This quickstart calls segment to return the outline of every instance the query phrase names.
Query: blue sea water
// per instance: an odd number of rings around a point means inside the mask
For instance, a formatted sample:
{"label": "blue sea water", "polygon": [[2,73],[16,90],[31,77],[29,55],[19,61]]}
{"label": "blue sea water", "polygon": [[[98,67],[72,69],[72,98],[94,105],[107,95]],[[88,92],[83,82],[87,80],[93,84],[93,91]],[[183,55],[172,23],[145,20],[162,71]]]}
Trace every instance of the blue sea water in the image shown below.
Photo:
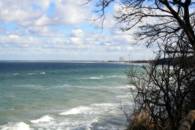
{"label": "blue sea water", "polygon": [[127,123],[122,108],[126,106],[130,109],[131,107],[131,101],[128,80],[126,76],[126,73],[131,66],[122,64],[94,63],[49,63],[43,62],[38,63],[26,62],[27,63],[19,62],[2,62],[0,65],[0,129],[3,130],[112,130],[124,129]]}

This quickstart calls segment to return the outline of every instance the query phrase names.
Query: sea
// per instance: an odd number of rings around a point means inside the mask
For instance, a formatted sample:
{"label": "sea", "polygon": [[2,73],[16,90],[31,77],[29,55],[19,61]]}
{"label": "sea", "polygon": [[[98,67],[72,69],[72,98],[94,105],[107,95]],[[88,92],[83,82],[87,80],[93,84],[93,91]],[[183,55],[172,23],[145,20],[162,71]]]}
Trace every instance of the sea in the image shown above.
{"label": "sea", "polygon": [[133,101],[131,91],[134,87],[128,83],[127,72],[133,65],[109,63],[75,63],[63,62],[59,63],[55,62],[0,62],[0,130],[124,130],[127,126],[128,123],[126,115],[132,111],[133,105]]}

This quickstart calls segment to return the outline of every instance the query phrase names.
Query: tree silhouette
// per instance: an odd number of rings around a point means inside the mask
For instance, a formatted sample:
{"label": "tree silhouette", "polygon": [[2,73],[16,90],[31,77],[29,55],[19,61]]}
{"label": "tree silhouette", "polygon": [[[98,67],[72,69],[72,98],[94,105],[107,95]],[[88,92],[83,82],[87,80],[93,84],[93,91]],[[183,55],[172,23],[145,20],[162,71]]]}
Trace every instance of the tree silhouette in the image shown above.
{"label": "tree silhouette", "polygon": [[[141,112],[147,110],[150,116],[149,119],[150,124],[155,124],[153,128],[156,129],[166,129],[170,130],[177,129],[183,117],[189,112],[195,108],[195,9],[194,11],[195,2],[188,0],[122,0],[118,1],[114,0],[98,0],[97,6],[99,10],[98,12],[102,18],[106,12],[106,8],[112,3],[116,3],[120,5],[120,8],[115,15],[116,18],[121,25],[121,29],[124,31],[128,31],[134,27],[138,27],[136,34],[137,34],[138,42],[145,43],[146,46],[157,45],[159,49],[156,59],[146,69],[146,74],[144,77],[135,75],[129,75],[130,79],[137,82],[133,85],[136,85],[137,94],[135,98],[135,102],[137,105],[134,112]],[[152,128],[145,124],[145,129],[150,129]]]}

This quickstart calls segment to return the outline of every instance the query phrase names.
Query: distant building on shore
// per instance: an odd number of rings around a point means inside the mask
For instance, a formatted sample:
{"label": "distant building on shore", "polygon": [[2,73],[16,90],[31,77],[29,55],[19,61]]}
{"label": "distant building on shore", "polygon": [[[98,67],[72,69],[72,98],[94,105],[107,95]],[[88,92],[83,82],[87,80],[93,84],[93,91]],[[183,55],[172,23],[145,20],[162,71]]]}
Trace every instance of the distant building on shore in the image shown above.
{"label": "distant building on shore", "polygon": [[124,62],[125,61],[124,57],[119,57],[119,62]]}

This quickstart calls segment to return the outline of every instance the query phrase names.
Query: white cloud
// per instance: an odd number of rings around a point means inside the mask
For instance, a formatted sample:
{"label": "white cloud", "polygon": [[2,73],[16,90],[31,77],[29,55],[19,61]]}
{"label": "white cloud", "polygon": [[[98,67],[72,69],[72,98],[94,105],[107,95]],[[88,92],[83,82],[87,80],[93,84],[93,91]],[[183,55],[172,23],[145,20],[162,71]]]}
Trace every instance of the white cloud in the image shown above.
{"label": "white cloud", "polygon": [[62,22],[62,23],[69,24],[75,24],[80,23],[86,20],[90,15],[90,6],[88,5],[84,5],[84,2],[85,4],[87,0],[57,0],[56,3],[57,11],[56,15],[57,15],[56,19],[60,19],[58,20]]}
{"label": "white cloud", "polygon": [[[0,20],[4,22],[15,22],[19,25],[21,25],[27,29],[30,27],[32,31],[34,27],[36,31],[39,25],[40,26],[47,26],[51,25],[64,24],[64,25],[69,24],[78,24],[85,21],[90,17],[91,9],[89,5],[84,5],[85,2],[86,4],[86,0],[58,0],[54,1],[48,0],[38,0],[40,1],[34,0],[1,0],[0,3]],[[51,2],[55,4],[55,15],[51,17],[47,16],[49,6]]]}
{"label": "white cloud", "polygon": [[[86,28],[84,29],[77,26],[81,23],[89,23],[88,19],[91,19],[91,9],[89,5],[81,6],[87,0],[58,0],[54,1],[56,6],[55,15],[49,16],[47,15],[47,11],[50,4],[50,0],[4,0],[0,0],[0,22],[13,22],[17,24],[17,29],[12,32],[1,33],[0,38],[0,60],[5,54],[14,56],[14,52],[18,57],[26,57],[25,53],[30,55],[28,57],[33,58],[31,57],[38,58],[40,55],[43,58],[47,58],[51,57],[56,58],[63,58],[65,55],[67,59],[68,58],[84,57],[93,59],[98,57],[104,59],[115,58],[118,56],[127,56],[129,51],[132,51],[135,47],[131,46],[135,41],[132,34],[132,31],[126,32],[122,32],[116,29],[116,21],[110,13],[106,18],[104,24],[104,29],[110,33],[101,33],[95,30]],[[55,30],[50,27],[57,25],[66,25],[70,26],[75,29],[69,29],[66,35],[59,31],[58,28]],[[95,24],[100,27],[100,22]],[[120,7],[115,7],[116,9]]]}
{"label": "white cloud", "polygon": [[[39,2],[38,2],[35,0],[13,0],[1,0],[0,3],[0,19],[3,21],[12,21],[17,22],[23,24],[27,22],[29,22],[41,16],[43,12],[45,12],[48,6],[50,1],[48,0],[39,0]],[[33,6],[39,7],[39,9],[34,9]]]}
{"label": "white cloud", "polygon": [[49,18],[45,15],[42,16],[35,21],[34,25],[37,26],[43,26],[51,24],[51,22],[50,18]]}
{"label": "white cloud", "polygon": [[77,37],[83,37],[84,35],[84,34],[83,30],[79,29],[74,29],[72,32],[72,36]]}
{"label": "white cloud", "polygon": [[19,39],[20,37],[18,35],[14,34],[10,34],[9,36],[8,34],[8,38],[9,38],[14,41],[15,40]]}

